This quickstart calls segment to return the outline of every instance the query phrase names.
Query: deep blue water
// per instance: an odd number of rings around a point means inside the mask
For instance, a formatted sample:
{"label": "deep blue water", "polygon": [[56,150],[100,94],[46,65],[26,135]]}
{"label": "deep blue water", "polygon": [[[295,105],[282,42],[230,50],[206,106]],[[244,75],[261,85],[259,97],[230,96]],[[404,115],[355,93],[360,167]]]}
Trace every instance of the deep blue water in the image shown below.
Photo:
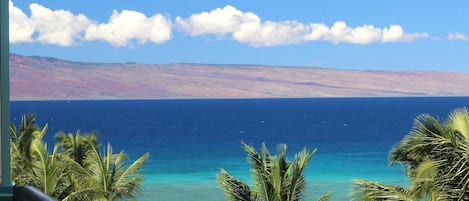
{"label": "deep blue water", "polygon": [[[78,129],[82,132],[98,131],[102,145],[109,141],[115,151],[124,150],[133,158],[150,151],[151,157],[145,168],[146,181],[149,185],[166,184],[150,192],[145,192],[143,200],[157,197],[161,200],[179,200],[165,192],[165,186],[168,192],[176,190],[192,194],[189,183],[215,185],[214,176],[221,167],[249,181],[249,171],[245,161],[245,154],[241,147],[241,141],[257,146],[265,142],[273,152],[277,143],[286,143],[289,147],[289,153],[294,154],[304,147],[319,149],[308,170],[308,178],[316,181],[331,182],[342,182],[344,190],[353,178],[363,177],[400,183],[404,182],[401,167],[387,167],[387,156],[388,150],[410,131],[413,119],[419,114],[427,113],[444,119],[450,111],[456,108],[469,106],[469,97],[433,97],[429,98],[332,98],[310,99],[247,99],[225,100],[141,100],[119,101],[12,101],[11,106],[11,118],[18,125],[22,114],[36,113],[39,125],[50,124],[46,141],[53,143],[53,136],[59,131],[74,132]],[[193,200],[219,200],[222,194],[216,191],[211,198],[199,199],[193,196]],[[169,188],[168,184],[178,183],[179,186]]]}

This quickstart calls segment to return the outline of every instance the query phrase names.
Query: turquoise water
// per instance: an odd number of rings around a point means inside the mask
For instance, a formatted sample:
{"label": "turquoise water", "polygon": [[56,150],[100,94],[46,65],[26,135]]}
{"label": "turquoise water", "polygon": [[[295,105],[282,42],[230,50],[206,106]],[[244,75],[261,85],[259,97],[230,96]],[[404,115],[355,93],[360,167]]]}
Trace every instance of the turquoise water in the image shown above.
{"label": "turquoise water", "polygon": [[241,147],[241,140],[258,147],[264,142],[274,151],[276,144],[285,143],[289,146],[288,152],[291,156],[305,147],[319,149],[306,171],[308,185],[306,197],[313,200],[325,192],[334,192],[332,200],[348,200],[350,185],[353,179],[358,178],[407,185],[401,166],[388,167],[388,152],[411,128],[413,119],[419,114],[426,113],[444,118],[453,108],[469,106],[469,97],[448,97],[444,98],[369,98],[317,99],[251,99],[229,100],[190,100],[102,101],[42,101],[12,102],[12,120],[18,123],[21,115],[27,113],[37,113],[39,124],[49,123],[49,131],[46,140],[52,142],[54,134],[59,131],[74,132],[79,129],[83,132],[98,131],[102,143],[110,142],[115,150],[124,150],[133,159],[146,152],[150,152],[151,156],[143,171],[145,176],[144,187],[138,200],[197,201],[224,200],[223,191],[216,182],[215,176],[221,167],[247,182],[252,183],[245,153]]}
{"label": "turquoise water", "polygon": [[[358,178],[380,181],[395,184],[408,185],[400,166],[390,167],[387,164],[387,153],[383,152],[368,152],[360,153],[356,152],[354,153],[316,154],[313,158],[305,173],[308,184],[308,188],[306,192],[306,196],[312,199],[328,192],[335,192],[331,200],[348,200],[351,181]],[[170,174],[157,174],[147,175],[145,188],[143,196],[140,200],[153,200],[156,198],[163,200],[224,200],[223,191],[217,184],[214,176],[216,175],[218,170],[214,169],[213,171],[199,172],[191,172],[183,174],[178,173]],[[247,182],[252,183],[249,173],[249,167],[243,158],[224,161],[227,167],[233,167],[227,170],[233,175]],[[202,163],[206,162],[211,163],[216,162],[189,160],[187,164]]]}
{"label": "turquoise water", "polygon": [[[331,200],[348,200],[350,183],[353,179],[362,178],[396,184],[408,185],[402,173],[401,167],[388,167],[386,159],[388,153],[355,153],[353,154],[317,154],[306,171],[308,186],[306,193],[307,200],[310,200],[328,192],[335,192]],[[217,169],[212,171],[187,173],[183,174],[159,174],[147,175],[145,185],[143,196],[140,200],[168,200],[224,200],[223,192],[216,182],[214,176],[217,172]],[[244,160],[234,161],[227,162],[240,166],[239,169],[229,170],[232,174],[241,179],[248,182],[252,181],[250,177],[248,168]]]}

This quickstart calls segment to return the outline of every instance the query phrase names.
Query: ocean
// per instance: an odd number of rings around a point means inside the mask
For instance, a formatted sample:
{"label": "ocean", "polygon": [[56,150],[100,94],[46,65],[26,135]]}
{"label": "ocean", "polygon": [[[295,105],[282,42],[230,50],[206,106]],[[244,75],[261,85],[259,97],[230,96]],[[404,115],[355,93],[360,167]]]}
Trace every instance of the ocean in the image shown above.
{"label": "ocean", "polygon": [[305,172],[308,185],[306,192],[306,200],[313,200],[327,192],[333,192],[332,201],[349,200],[350,186],[353,179],[359,178],[403,185],[408,185],[401,165],[388,166],[388,151],[411,130],[413,120],[417,115],[425,113],[445,119],[450,111],[456,108],[469,106],[469,97],[420,97],[418,98],[323,98],[301,99],[218,99],[170,100],[114,100],[92,101],[11,101],[11,119],[17,126],[23,114],[32,113],[37,115],[37,123],[42,126],[47,123],[49,127],[45,140],[50,144],[54,143],[54,136],[58,131],[73,132],[79,130],[83,133],[94,131],[98,132],[102,144],[111,143],[115,152],[124,150],[132,160],[149,151],[151,155],[143,170],[144,176],[144,186],[138,200],[147,201],[159,200],[168,201],[224,201],[223,191],[216,181],[215,176],[221,167],[244,181],[251,183],[250,172],[241,141],[259,148],[264,142],[273,153],[278,144],[287,144],[290,158],[304,147],[319,148]]}

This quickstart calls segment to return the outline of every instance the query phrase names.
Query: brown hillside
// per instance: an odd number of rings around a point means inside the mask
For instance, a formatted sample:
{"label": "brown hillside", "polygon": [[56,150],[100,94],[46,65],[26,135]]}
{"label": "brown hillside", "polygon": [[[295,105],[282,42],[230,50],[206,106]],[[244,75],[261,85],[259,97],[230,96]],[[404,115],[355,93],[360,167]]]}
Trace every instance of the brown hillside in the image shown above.
{"label": "brown hillside", "polygon": [[420,96],[469,96],[469,87],[466,83],[469,79],[469,74],[449,72],[371,71],[340,70],[306,67],[285,67],[242,65],[171,64],[167,65],[153,64],[133,64],[90,63],[74,62],[51,58],[10,55],[10,62],[11,100],[47,100],[78,99],[168,99],[191,98],[254,98],[321,97]]}

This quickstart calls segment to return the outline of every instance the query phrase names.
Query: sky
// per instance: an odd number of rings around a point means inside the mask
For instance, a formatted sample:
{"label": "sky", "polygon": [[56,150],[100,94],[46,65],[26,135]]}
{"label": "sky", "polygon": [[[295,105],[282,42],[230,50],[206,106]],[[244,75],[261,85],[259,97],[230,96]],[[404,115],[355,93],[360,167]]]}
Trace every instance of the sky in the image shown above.
{"label": "sky", "polygon": [[273,1],[266,0],[210,1],[176,0],[138,0],[126,1],[104,0],[97,1],[87,0],[75,1],[25,0],[10,0],[10,52],[15,54],[53,57],[75,61],[92,62],[110,62],[115,63],[128,62],[165,64],[172,63],[241,64],[284,66],[299,66],[362,70],[392,70],[469,72],[469,1],[461,0],[436,1],[408,0],[379,1],[371,0],[330,0],[326,1],[312,0]]}

